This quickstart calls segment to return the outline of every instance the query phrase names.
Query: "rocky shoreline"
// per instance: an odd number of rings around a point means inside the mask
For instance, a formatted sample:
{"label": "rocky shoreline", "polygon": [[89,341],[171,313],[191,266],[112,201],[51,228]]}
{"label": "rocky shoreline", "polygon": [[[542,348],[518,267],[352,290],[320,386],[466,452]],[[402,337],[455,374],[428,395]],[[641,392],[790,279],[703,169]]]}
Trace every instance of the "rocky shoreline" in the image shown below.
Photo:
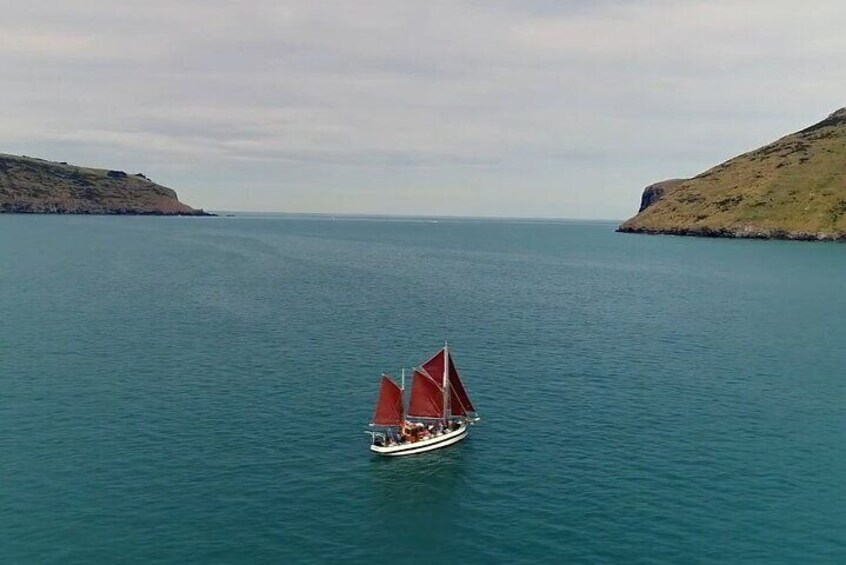
{"label": "rocky shoreline", "polygon": [[151,180],[143,173],[128,174],[124,171],[75,166],[64,162],[55,162],[33,157],[0,154],[0,214],[55,214],[149,216],[215,216],[215,214],[189,206],[180,201],[175,191]]}
{"label": "rocky shoreline", "polygon": [[841,108],[818,123],[759,148],[735,157],[691,178],[667,180],[649,185],[643,190],[638,213],[616,229],[623,233],[655,234],[703,237],[809,241],[846,241],[846,108]]}
{"label": "rocky shoreline", "polygon": [[0,214],[37,215],[94,215],[103,216],[108,215],[131,216],[169,216],[192,217],[217,217],[217,214],[199,209],[194,209],[190,211],[178,211],[174,212],[161,210],[153,210],[126,208],[100,209],[70,209],[59,207],[35,207],[30,203],[5,202],[0,204]]}
{"label": "rocky shoreline", "polygon": [[823,241],[846,242],[846,232],[834,232],[836,233],[789,231],[778,229],[770,229],[764,230],[757,228],[734,229],[726,228],[715,229],[707,227],[680,227],[659,229],[642,227],[623,226],[618,227],[615,231],[619,233],[630,233],[652,235],[669,235],[693,237],[739,239],[776,240],[803,241]]}

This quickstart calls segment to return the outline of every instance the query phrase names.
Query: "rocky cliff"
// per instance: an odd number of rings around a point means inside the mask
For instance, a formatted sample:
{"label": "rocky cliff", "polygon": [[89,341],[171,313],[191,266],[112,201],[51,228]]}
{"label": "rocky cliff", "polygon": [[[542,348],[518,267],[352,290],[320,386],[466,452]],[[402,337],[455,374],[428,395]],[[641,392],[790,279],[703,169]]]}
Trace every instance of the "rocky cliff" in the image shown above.
{"label": "rocky cliff", "polygon": [[729,160],[690,179],[676,179],[650,185],[643,191],[639,213],[621,225],[617,230],[623,232],[724,237],[817,240],[846,240],[846,107],[833,113],[820,122],[765,146]]}
{"label": "rocky cliff", "polygon": [[153,182],[140,173],[131,175],[121,171],[81,167],[29,157],[0,154],[0,213],[106,214],[151,215],[211,215],[200,209],[195,209],[179,201],[175,191]]}

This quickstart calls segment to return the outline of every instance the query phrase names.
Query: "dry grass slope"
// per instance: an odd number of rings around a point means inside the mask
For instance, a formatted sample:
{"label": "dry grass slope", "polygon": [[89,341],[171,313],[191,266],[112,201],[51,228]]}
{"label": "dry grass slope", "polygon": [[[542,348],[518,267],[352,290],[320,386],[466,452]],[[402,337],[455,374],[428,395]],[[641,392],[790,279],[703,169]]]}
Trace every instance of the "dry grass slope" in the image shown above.
{"label": "dry grass slope", "polygon": [[53,213],[175,215],[206,215],[202,210],[196,210],[180,202],[174,191],[151,181],[141,174],[131,175],[119,171],[81,167],[34,158],[0,154],[0,213]]}
{"label": "dry grass slope", "polygon": [[[693,178],[669,183],[658,198],[654,198],[635,216],[621,225],[618,231],[723,237],[846,240],[846,108],[835,112],[819,123],[760,148],[727,161]],[[647,203],[647,192],[653,187],[646,187],[643,204]]]}

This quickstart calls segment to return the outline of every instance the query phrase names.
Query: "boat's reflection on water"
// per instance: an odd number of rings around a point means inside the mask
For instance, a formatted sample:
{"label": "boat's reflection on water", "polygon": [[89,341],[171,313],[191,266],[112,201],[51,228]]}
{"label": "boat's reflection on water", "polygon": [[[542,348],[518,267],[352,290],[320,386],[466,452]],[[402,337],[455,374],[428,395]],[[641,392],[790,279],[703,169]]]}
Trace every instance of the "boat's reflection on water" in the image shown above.
{"label": "boat's reflection on water", "polygon": [[461,491],[467,488],[466,480],[473,458],[471,439],[463,444],[417,455],[397,458],[372,457],[368,471],[371,500],[375,510],[389,522],[394,521],[401,515],[405,521],[411,517],[426,521],[447,519],[447,515],[460,511],[462,502]]}

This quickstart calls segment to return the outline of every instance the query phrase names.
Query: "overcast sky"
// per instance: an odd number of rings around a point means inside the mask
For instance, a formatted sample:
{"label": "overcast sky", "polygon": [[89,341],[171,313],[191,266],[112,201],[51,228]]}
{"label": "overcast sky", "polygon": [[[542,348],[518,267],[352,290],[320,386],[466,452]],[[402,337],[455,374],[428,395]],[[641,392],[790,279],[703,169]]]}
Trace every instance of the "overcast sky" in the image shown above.
{"label": "overcast sky", "polygon": [[146,0],[142,2],[30,0],[4,3],[0,22],[0,151],[138,172],[177,190],[187,204],[216,210],[624,219],[635,211],[644,185],[667,178],[691,176],[736,154],[813,123],[846,103],[846,3],[841,0],[580,1],[510,0],[442,1],[292,1]]}

